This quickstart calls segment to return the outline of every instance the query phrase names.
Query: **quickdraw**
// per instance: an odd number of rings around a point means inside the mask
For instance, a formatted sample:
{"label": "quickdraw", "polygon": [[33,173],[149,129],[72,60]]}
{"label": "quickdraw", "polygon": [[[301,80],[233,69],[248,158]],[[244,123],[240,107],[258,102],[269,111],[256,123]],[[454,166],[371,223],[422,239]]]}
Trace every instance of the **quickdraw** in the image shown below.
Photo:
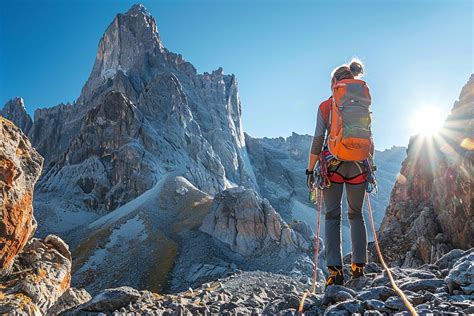
{"label": "quickdraw", "polygon": [[376,195],[378,191],[377,183],[375,174],[376,168],[371,162],[372,161],[372,157],[371,156],[369,161],[369,159],[364,160],[362,165],[366,168],[367,172],[367,186],[366,191],[370,194],[376,196]]}
{"label": "quickdraw", "polygon": [[328,168],[336,166],[342,162],[338,160],[327,150],[323,150],[318,164],[315,169],[316,179],[315,178],[316,185],[318,189],[323,190],[330,187],[331,182],[329,178]]}

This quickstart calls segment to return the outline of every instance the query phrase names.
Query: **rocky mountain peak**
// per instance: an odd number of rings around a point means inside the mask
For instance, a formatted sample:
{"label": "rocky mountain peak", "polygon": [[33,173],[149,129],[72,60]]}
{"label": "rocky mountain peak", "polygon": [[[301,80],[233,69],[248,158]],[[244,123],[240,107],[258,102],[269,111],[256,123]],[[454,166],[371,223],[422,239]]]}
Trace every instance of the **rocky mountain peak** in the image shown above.
{"label": "rocky mountain peak", "polygon": [[92,92],[110,79],[114,78],[117,73],[122,73],[128,76],[132,73],[142,73],[146,71],[147,60],[154,59],[165,51],[161,42],[156,23],[154,19],[142,4],[134,4],[125,14],[117,14],[115,18],[105,32],[99,43],[95,61],[92,72],[81,94],[80,101],[88,98]]}
{"label": "rocky mountain peak", "polygon": [[23,98],[19,97],[16,97],[8,101],[7,101],[2,110],[0,110],[0,115],[6,117],[18,126],[23,132],[23,133],[27,134],[31,128],[33,123],[31,118],[26,111],[25,104]]}
{"label": "rocky mountain peak", "polygon": [[22,97],[15,97],[8,102],[9,104],[10,102],[10,104],[18,106],[24,109],[25,109],[25,106],[24,101]]}
{"label": "rocky mountain peak", "polygon": [[144,15],[149,16],[151,15],[145,7],[141,4],[137,3],[137,4],[132,5],[126,14],[129,15],[136,15],[140,14]]}

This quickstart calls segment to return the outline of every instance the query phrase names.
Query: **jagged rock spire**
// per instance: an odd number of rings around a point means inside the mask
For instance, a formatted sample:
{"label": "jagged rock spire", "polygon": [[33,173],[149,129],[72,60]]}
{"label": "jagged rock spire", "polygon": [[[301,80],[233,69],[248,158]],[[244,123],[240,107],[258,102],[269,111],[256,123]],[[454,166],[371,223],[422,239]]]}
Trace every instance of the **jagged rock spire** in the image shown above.
{"label": "jagged rock spire", "polygon": [[163,52],[164,48],[161,42],[157,27],[154,19],[142,4],[134,4],[125,14],[117,14],[114,20],[109,26],[100,40],[93,69],[89,78],[83,89],[79,102],[90,94],[98,87],[119,72],[126,74],[134,67],[140,68],[145,65],[147,60]]}
{"label": "jagged rock spire", "polygon": [[33,123],[31,118],[27,112],[25,106],[23,98],[19,97],[16,97],[8,101],[7,101],[2,110],[0,110],[0,115],[3,116],[11,121],[16,125],[22,130],[24,134],[28,134],[28,133],[31,128]]}

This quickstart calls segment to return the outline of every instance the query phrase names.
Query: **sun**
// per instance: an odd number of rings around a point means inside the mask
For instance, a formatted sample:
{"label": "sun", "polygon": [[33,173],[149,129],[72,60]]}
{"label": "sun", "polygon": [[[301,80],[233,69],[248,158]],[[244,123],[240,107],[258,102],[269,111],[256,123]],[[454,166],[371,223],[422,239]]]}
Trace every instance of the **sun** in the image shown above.
{"label": "sun", "polygon": [[430,136],[436,134],[442,127],[446,118],[446,114],[438,107],[434,106],[428,106],[417,109],[413,114],[410,120],[410,128],[413,134],[420,134],[424,136]]}

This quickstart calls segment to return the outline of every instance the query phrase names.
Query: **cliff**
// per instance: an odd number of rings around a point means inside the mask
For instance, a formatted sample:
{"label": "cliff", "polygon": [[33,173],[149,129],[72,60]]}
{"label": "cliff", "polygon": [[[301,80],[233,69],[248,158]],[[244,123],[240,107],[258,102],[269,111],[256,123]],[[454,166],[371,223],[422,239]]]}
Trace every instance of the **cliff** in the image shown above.
{"label": "cliff", "polygon": [[458,101],[456,101],[441,131],[433,136],[415,136],[410,141],[407,158],[403,162],[397,181],[392,191],[390,202],[378,233],[381,246],[388,260],[394,264],[410,267],[415,267],[425,263],[432,263],[453,248],[470,249],[474,244],[472,177],[474,173],[473,137],[474,133],[474,74],[463,88]]}

